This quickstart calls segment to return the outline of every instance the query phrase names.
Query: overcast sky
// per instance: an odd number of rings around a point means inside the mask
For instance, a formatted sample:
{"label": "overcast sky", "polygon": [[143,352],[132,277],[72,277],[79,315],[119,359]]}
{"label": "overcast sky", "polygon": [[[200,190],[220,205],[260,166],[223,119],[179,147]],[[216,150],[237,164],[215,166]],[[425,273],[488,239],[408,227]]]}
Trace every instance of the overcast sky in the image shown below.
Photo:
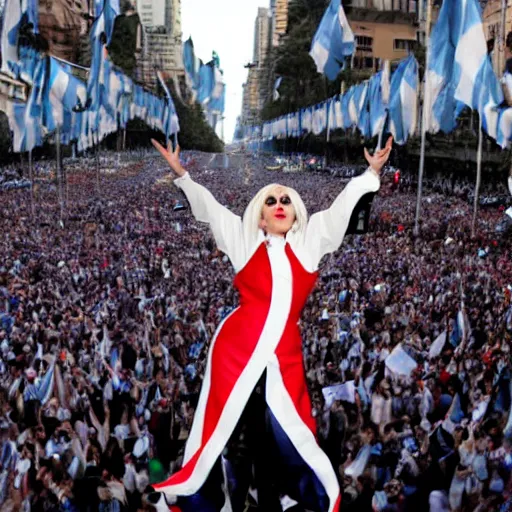
{"label": "overcast sky", "polygon": [[233,136],[237,117],[241,113],[242,97],[242,84],[246,81],[247,71],[243,66],[252,60],[254,33],[254,26],[258,7],[269,7],[271,0],[181,0],[183,42],[192,35],[196,56],[205,62],[210,61],[213,49],[218,53],[226,85],[226,96],[224,134],[225,141],[230,142]]}

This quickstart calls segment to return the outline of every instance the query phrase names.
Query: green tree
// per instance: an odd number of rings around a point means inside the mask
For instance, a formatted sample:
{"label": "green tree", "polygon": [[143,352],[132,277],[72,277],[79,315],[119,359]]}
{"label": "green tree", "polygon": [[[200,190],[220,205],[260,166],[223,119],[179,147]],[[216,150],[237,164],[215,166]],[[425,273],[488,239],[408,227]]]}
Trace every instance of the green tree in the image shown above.
{"label": "green tree", "polygon": [[184,104],[175,97],[174,100],[180,124],[180,131],[178,136],[180,145],[183,149],[204,151],[207,152],[222,152],[224,149],[224,143],[219,139],[214,130],[210,127],[205,118],[201,105],[196,102],[191,105]]}
{"label": "green tree", "polygon": [[351,77],[345,73],[340,74],[335,81],[330,82],[322,75],[317,72],[315,64],[309,53],[312,40],[328,3],[326,0],[292,0],[289,5],[289,16],[287,33],[279,46],[271,51],[266,63],[266,73],[265,82],[270,85],[277,76],[283,77],[279,91],[280,99],[274,103],[272,96],[272,87],[268,87],[269,94],[261,114],[262,120],[268,120],[273,118],[319,102],[340,92],[341,82]]}

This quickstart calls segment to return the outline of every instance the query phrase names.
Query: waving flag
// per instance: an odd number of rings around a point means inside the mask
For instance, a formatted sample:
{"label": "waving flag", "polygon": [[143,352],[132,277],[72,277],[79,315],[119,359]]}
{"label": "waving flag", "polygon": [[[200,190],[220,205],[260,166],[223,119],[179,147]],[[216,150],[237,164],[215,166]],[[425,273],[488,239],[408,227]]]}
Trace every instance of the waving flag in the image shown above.
{"label": "waving flag", "polygon": [[386,121],[390,94],[389,67],[389,62],[386,61],[382,70],[371,77],[368,86],[368,96],[370,131],[372,137],[382,133]]}
{"label": "waving flag", "polygon": [[278,100],[280,96],[278,90],[280,86],[282,81],[282,77],[278,77],[275,82],[274,84],[273,93],[273,101],[277,101]]}
{"label": "waving flag", "polygon": [[192,38],[190,38],[183,43],[183,59],[187,84],[192,92],[194,102],[197,95],[199,84],[199,72],[202,65],[201,61],[195,56],[195,53]]}
{"label": "waving flag", "polygon": [[19,40],[19,32],[22,26],[26,24],[31,24],[35,32],[37,29],[38,19],[37,0],[6,0],[3,11],[3,21],[1,39],[1,54],[2,56],[1,71],[12,77],[17,77],[19,72],[18,68],[19,54],[19,50],[18,46]]}
{"label": "waving flag", "polygon": [[390,90],[389,113],[389,129],[396,143],[401,145],[405,143],[409,137],[415,134],[417,123],[418,87],[419,82],[418,71],[418,64],[414,56],[410,55],[409,57],[400,62],[391,79]]}
{"label": "waving flag", "polygon": [[347,94],[349,97],[349,101],[348,108],[351,125],[356,127],[360,130],[363,137],[369,137],[370,133],[370,121],[368,107],[368,81],[364,82],[352,87]]}
{"label": "waving flag", "polygon": [[215,85],[214,82],[214,69],[213,62],[209,62],[209,63],[201,65],[199,72],[198,97],[197,95],[198,101],[202,104],[207,103],[210,99]]}
{"label": "waving flag", "polygon": [[110,43],[112,36],[116,17],[120,15],[121,11],[120,6],[120,0],[103,0],[102,10],[100,14],[104,19],[104,27],[107,45]]}
{"label": "waving flag", "polygon": [[351,114],[351,103],[352,97],[354,93],[354,89],[352,86],[342,97],[340,101],[341,103],[342,120],[342,124],[341,128],[345,129],[349,129],[352,125]]}
{"label": "waving flag", "polygon": [[312,132],[314,135],[318,135],[324,131],[327,127],[327,103],[325,102],[315,106],[313,110],[312,119]]}
{"label": "waving flag", "polygon": [[343,127],[338,123],[342,120],[339,116],[341,113],[341,108],[339,96],[335,96],[327,101],[328,119],[328,128],[329,132],[337,129]]}
{"label": "waving flag", "polygon": [[50,132],[56,129],[64,127],[71,134],[71,122],[73,110],[78,106],[85,106],[86,98],[86,88],[84,83],[74,76],[61,65],[56,59],[49,57],[49,78],[47,88],[47,94],[44,100],[44,107],[43,124]]}
{"label": "waving flag", "polygon": [[162,122],[163,126],[163,130],[167,138],[171,136],[170,135],[179,131],[179,124],[175,106],[172,97],[163,77],[160,71],[157,74],[160,83],[163,89],[166,96],[166,105],[164,110],[162,114],[163,119]]}
{"label": "waving flag", "polygon": [[340,0],[331,0],[329,5],[322,19],[312,42],[310,53],[317,67],[317,71],[324,74],[330,80],[335,80],[340,71],[344,66],[345,58],[353,54],[354,50],[354,35],[350,27]]}
{"label": "waving flag", "polygon": [[42,124],[44,104],[44,96],[47,83],[47,57],[41,56],[38,59],[33,76],[32,85],[28,100],[26,104],[14,104],[12,110],[8,115],[10,124],[14,134],[13,148],[14,152],[23,152],[30,151],[43,144],[43,131]]}
{"label": "waving flag", "polygon": [[[438,20],[433,30],[429,44],[431,59],[426,75],[425,106],[428,120],[426,129],[431,132],[443,131],[447,133],[455,127],[456,117],[461,108],[459,102],[478,111],[483,118],[503,101],[503,96],[497,79],[493,72],[487,49],[487,44],[484,32],[480,6],[477,0],[452,0],[443,3]],[[491,115],[490,119],[482,124],[493,130],[492,126],[496,118]]]}

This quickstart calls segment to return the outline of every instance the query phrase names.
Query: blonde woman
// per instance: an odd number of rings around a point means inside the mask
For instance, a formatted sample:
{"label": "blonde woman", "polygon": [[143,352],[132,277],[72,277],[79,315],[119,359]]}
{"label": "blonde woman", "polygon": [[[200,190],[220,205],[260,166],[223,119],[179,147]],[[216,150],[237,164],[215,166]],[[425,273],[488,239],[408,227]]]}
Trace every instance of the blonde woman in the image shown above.
{"label": "blonde woman", "polygon": [[[205,495],[202,488],[228,443],[241,421],[247,425],[247,437],[256,437],[256,446],[250,450],[253,460],[259,510],[270,512],[282,510],[280,500],[288,495],[310,511],[337,512],[341,500],[338,480],[330,462],[317,443],[315,422],[305,379],[301,339],[298,323],[302,309],[317,280],[319,263],[324,255],[337,250],[341,245],[354,208],[364,195],[378,190],[380,186],[379,174],[390,154],[392,143],[391,137],[385,147],[372,156],[365,150],[365,156],[370,166],[364,174],[351,180],[329,208],[308,217],[305,206],[296,190],[276,184],[266,186],[251,200],[242,219],[218,203],[206,188],[196,183],[179,162],[179,146],[173,151],[153,142],[176,176],[174,182],[186,195],[196,220],[209,224],[219,249],[229,257],[236,273],[234,284],[240,294],[240,306],[221,323],[211,343],[201,392],[192,427],[186,444],[183,468],[166,481],[152,487],[173,497]],[[222,497],[217,505],[184,499],[177,500],[182,510],[222,510]],[[247,489],[247,482],[245,488],[233,490],[230,499],[233,512],[243,511]]]}

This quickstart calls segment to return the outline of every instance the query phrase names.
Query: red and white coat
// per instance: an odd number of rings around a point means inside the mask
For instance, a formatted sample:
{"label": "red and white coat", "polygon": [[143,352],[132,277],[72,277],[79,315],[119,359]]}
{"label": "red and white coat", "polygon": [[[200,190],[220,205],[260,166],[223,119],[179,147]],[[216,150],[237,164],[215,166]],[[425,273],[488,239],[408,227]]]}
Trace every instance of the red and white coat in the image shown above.
{"label": "red and white coat", "polygon": [[301,338],[298,323],[302,309],[316,282],[318,265],[323,256],[338,249],[344,237],[353,209],[363,195],[379,190],[380,182],[377,173],[370,168],[362,175],[351,180],[329,209],[316,213],[310,217],[305,234],[289,232],[286,238],[270,237],[267,242],[262,231],[256,243],[248,246],[242,219],[217,202],[209,191],[192,180],[188,173],[174,182],[185,192],[196,220],[209,223],[218,246],[230,259],[236,271],[234,284],[240,293],[240,306],[219,325],[211,344],[201,392],[190,435],[186,445],[183,468],[166,481],[154,486],[157,490],[173,496],[190,496],[200,489],[228,441],[258,380],[266,369],[266,401],[273,415],[303,460],[315,474],[328,496],[326,512],[337,510],[341,499],[339,485],[330,461],[317,443],[315,422],[305,379]]}

